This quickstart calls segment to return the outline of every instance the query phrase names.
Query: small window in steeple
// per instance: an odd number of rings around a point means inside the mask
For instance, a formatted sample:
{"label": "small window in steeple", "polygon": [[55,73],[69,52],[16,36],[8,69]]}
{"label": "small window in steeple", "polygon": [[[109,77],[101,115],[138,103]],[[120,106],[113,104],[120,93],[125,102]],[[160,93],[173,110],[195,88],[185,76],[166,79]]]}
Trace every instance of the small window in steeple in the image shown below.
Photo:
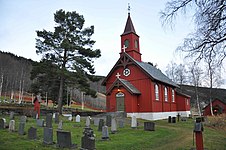
{"label": "small window in steeple", "polygon": [[127,38],[124,42],[124,44],[126,47],[127,49],[129,46],[129,40]]}
{"label": "small window in steeple", "polygon": [[138,40],[135,40],[135,48],[138,48]]}

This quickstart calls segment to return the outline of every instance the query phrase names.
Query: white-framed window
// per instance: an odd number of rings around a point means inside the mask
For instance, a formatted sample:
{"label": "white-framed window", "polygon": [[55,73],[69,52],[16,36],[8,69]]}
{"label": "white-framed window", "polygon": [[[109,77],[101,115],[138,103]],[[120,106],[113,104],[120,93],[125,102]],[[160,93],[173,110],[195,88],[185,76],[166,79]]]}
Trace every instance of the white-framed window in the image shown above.
{"label": "white-framed window", "polygon": [[168,101],[168,90],[166,86],[164,89],[164,93],[165,101]]}
{"label": "white-framed window", "polygon": [[173,88],[172,91],[172,102],[175,102],[175,92]]}
{"label": "white-framed window", "polygon": [[159,100],[159,89],[158,84],[155,84],[155,99],[158,100]]}

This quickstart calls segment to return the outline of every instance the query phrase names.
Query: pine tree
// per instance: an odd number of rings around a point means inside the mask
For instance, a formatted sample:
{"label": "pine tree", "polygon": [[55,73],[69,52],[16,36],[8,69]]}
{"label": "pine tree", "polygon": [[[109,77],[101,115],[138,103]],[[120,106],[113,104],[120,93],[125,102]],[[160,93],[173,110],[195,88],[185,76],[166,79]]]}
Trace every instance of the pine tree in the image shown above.
{"label": "pine tree", "polygon": [[[63,92],[66,78],[68,81],[66,83],[75,84],[84,91],[88,94],[93,94],[95,93],[91,90],[87,84],[88,80],[94,80],[93,75],[95,74],[95,70],[93,64],[93,59],[101,57],[101,53],[99,49],[93,49],[93,44],[94,46],[95,41],[90,38],[94,32],[94,26],[86,27],[88,28],[83,28],[85,20],[83,16],[78,14],[76,11],[70,12],[66,12],[61,9],[54,14],[54,18],[56,25],[54,32],[44,30],[42,31],[37,31],[36,48],[37,48],[36,53],[42,55],[44,59],[48,60],[58,66],[60,71],[57,73],[60,78],[59,90],[58,99],[58,111],[62,114],[62,106]],[[86,88],[81,88],[84,86]],[[72,79],[69,81],[68,79]]]}

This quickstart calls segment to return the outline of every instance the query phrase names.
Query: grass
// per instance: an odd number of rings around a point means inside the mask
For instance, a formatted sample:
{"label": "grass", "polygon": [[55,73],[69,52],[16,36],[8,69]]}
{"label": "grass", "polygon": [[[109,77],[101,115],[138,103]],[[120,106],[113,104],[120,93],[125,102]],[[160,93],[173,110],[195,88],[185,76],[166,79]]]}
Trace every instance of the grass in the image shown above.
{"label": "grass", "polygon": [[[178,122],[175,124],[171,124],[167,123],[167,120],[163,120],[155,121],[155,131],[143,131],[143,122],[146,120],[138,120],[139,124],[138,129],[131,129],[130,124],[130,118],[127,118],[126,122],[126,126],[123,128],[118,128],[118,132],[115,134],[110,134],[110,140],[106,141],[101,141],[101,132],[97,131],[98,127],[92,124],[91,127],[94,131],[96,142],[96,149],[99,150],[157,150],[188,150],[195,147],[193,144],[193,125],[194,121],[190,119],[186,122]],[[28,140],[27,135],[21,136],[16,132],[10,132],[6,129],[0,131],[0,149],[3,150],[21,150],[19,149],[28,150],[32,149],[34,150],[39,149],[46,150],[59,149],[54,145],[50,145],[46,146],[42,144],[43,136],[43,128],[36,126],[36,121],[32,118],[28,118],[26,125],[25,131],[28,131],[29,127],[33,126],[37,128],[38,140]],[[210,150],[226,150],[226,132],[218,128],[216,129],[210,126],[204,126],[204,146]],[[66,117],[60,116],[60,119],[63,120],[63,129],[67,131],[71,131],[72,135],[72,143],[77,144],[79,148],[81,145],[81,140],[83,129],[85,125],[85,118],[81,118],[82,123],[77,123],[68,121]],[[56,132],[58,125],[53,122],[54,136],[54,141],[56,141]],[[16,125],[16,129],[18,129],[19,123],[19,116],[15,116]],[[9,115],[5,116],[0,115],[0,118],[4,116],[9,123]],[[44,115],[42,118],[45,119]]]}

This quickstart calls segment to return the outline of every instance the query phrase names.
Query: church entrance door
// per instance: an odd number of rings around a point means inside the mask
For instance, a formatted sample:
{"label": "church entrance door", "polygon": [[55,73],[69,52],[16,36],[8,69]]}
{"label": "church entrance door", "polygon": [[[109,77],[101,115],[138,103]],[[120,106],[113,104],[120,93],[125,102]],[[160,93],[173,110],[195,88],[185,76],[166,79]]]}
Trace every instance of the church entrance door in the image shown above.
{"label": "church entrance door", "polygon": [[125,98],[124,93],[120,92],[116,94],[116,104],[117,108],[116,106],[116,111],[125,111],[124,96]]}

